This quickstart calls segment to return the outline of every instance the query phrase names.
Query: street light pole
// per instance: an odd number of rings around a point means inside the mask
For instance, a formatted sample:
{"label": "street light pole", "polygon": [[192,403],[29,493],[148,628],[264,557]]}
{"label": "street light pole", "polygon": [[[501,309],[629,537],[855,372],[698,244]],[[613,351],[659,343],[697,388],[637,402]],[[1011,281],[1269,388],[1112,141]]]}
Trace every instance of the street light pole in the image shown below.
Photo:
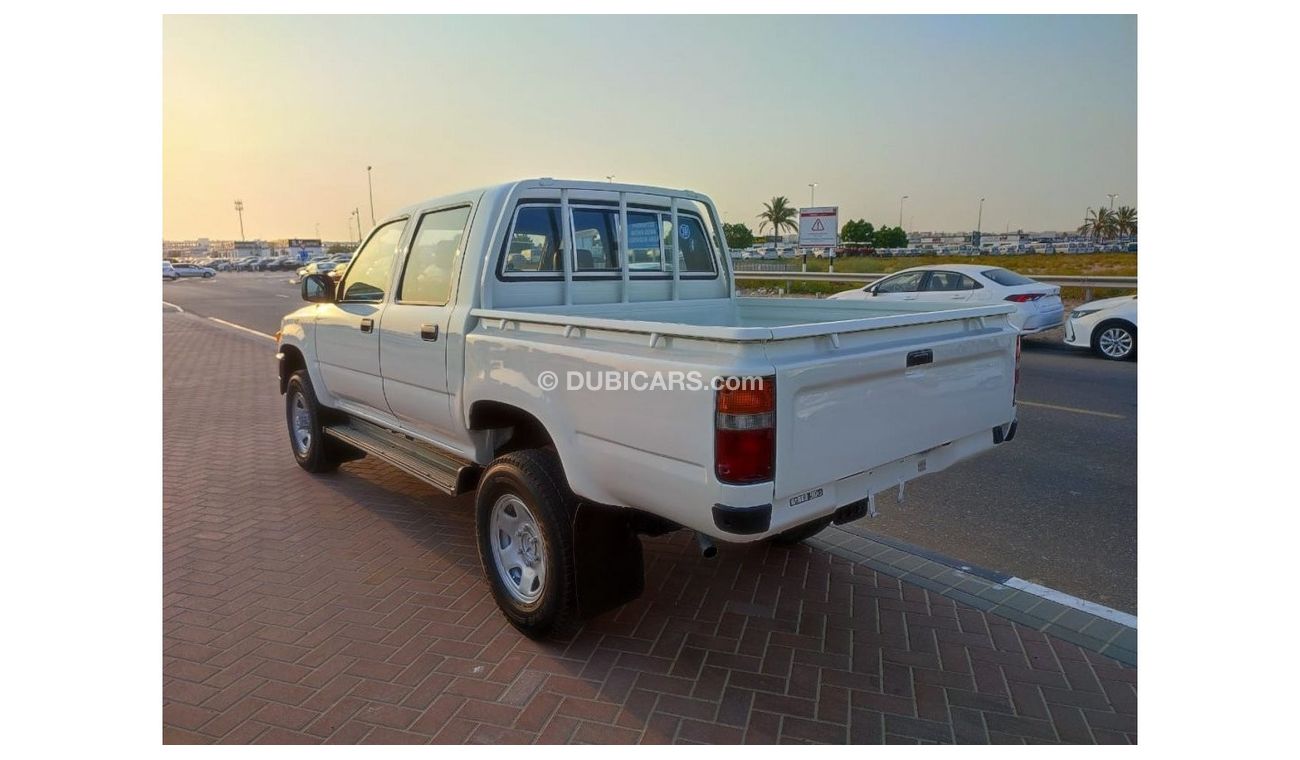
{"label": "street light pole", "polygon": [[240,234],[240,239],[241,241],[245,240],[244,228],[242,218],[243,205],[242,200],[234,200],[234,207],[237,212],[239,218]]}
{"label": "street light pole", "polygon": [[898,224],[900,229],[902,229],[903,209],[904,205],[904,201],[911,197],[908,195],[904,195],[900,197],[900,201],[899,222]]}
{"label": "street light pole", "polygon": [[979,240],[982,228],[982,208],[985,200],[984,196],[979,199],[979,210],[977,218],[976,242],[977,246]]}
{"label": "street light pole", "polygon": [[[367,175],[369,195],[370,209],[372,220],[372,226],[375,226],[375,218],[373,198],[373,186],[371,178],[371,171],[372,167],[368,165],[367,168]],[[358,226],[359,224],[359,214],[358,216]]]}
{"label": "street light pole", "polygon": [[815,207],[815,189],[819,183],[808,183],[808,187],[810,188],[810,207]]}
{"label": "street light pole", "polygon": [[1114,201],[1118,194],[1114,193],[1107,193],[1110,200],[1110,210],[1114,211]]}
{"label": "street light pole", "polygon": [[353,215],[355,216],[357,228],[358,242],[360,244],[362,237],[362,233],[360,221],[359,208],[354,208]]}

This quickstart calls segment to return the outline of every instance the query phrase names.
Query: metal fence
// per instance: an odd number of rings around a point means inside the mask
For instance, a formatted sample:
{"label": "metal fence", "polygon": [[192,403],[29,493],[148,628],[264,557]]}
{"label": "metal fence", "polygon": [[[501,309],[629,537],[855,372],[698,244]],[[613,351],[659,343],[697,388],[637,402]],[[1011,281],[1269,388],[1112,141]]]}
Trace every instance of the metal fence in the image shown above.
{"label": "metal fence", "polygon": [[[733,260],[733,270],[737,280],[819,281],[854,284],[873,282],[894,273],[836,272],[801,272],[801,262],[791,261]],[[1036,281],[1061,287],[1072,287],[1083,288],[1087,291],[1098,288],[1137,290],[1137,276],[1126,277],[1085,275],[1051,275],[1035,274],[1027,275]],[[769,267],[755,267],[755,265],[774,265]]]}

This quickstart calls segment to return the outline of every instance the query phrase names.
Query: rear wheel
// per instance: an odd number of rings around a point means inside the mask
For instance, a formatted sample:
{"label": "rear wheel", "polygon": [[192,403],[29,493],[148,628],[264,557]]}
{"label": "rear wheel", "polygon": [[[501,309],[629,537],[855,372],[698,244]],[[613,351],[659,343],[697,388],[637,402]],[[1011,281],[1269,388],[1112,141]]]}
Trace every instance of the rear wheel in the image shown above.
{"label": "rear wheel", "polygon": [[788,546],[799,543],[819,533],[831,524],[833,518],[827,517],[795,527],[776,535],[770,540],[777,545]]}
{"label": "rear wheel", "polygon": [[568,634],[578,622],[573,526],[576,499],[569,490],[557,455],[549,449],[530,449],[504,454],[491,464],[481,478],[476,499],[476,525],[481,563],[498,606],[512,625],[531,638]]}
{"label": "rear wheel", "polygon": [[1093,349],[1104,358],[1117,361],[1125,361],[1134,357],[1137,349],[1137,340],[1136,331],[1130,324],[1118,322],[1111,322],[1100,325],[1094,333],[1093,342]]}

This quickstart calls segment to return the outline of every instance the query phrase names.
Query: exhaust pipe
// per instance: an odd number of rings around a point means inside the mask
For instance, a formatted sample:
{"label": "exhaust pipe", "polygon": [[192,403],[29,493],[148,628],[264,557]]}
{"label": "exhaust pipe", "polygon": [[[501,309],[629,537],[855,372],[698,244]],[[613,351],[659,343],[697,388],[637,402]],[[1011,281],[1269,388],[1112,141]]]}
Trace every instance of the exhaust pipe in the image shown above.
{"label": "exhaust pipe", "polygon": [[707,559],[714,558],[717,553],[717,549],[710,538],[702,533],[696,531],[695,537],[702,556]]}

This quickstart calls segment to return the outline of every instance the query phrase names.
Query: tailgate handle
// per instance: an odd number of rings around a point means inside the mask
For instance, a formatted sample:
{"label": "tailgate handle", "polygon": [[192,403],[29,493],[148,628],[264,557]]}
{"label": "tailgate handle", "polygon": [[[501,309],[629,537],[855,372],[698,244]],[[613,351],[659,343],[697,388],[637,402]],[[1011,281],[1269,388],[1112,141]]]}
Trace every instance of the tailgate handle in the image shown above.
{"label": "tailgate handle", "polygon": [[436,324],[422,324],[420,327],[420,335],[422,340],[429,341],[437,341],[439,334],[439,326]]}
{"label": "tailgate handle", "polygon": [[908,353],[906,359],[906,367],[913,367],[933,363],[933,351],[930,349],[912,351]]}
{"label": "tailgate handle", "polygon": [[374,323],[372,318],[363,318],[360,323],[359,327],[361,332],[366,333],[371,333],[373,330],[373,325]]}

